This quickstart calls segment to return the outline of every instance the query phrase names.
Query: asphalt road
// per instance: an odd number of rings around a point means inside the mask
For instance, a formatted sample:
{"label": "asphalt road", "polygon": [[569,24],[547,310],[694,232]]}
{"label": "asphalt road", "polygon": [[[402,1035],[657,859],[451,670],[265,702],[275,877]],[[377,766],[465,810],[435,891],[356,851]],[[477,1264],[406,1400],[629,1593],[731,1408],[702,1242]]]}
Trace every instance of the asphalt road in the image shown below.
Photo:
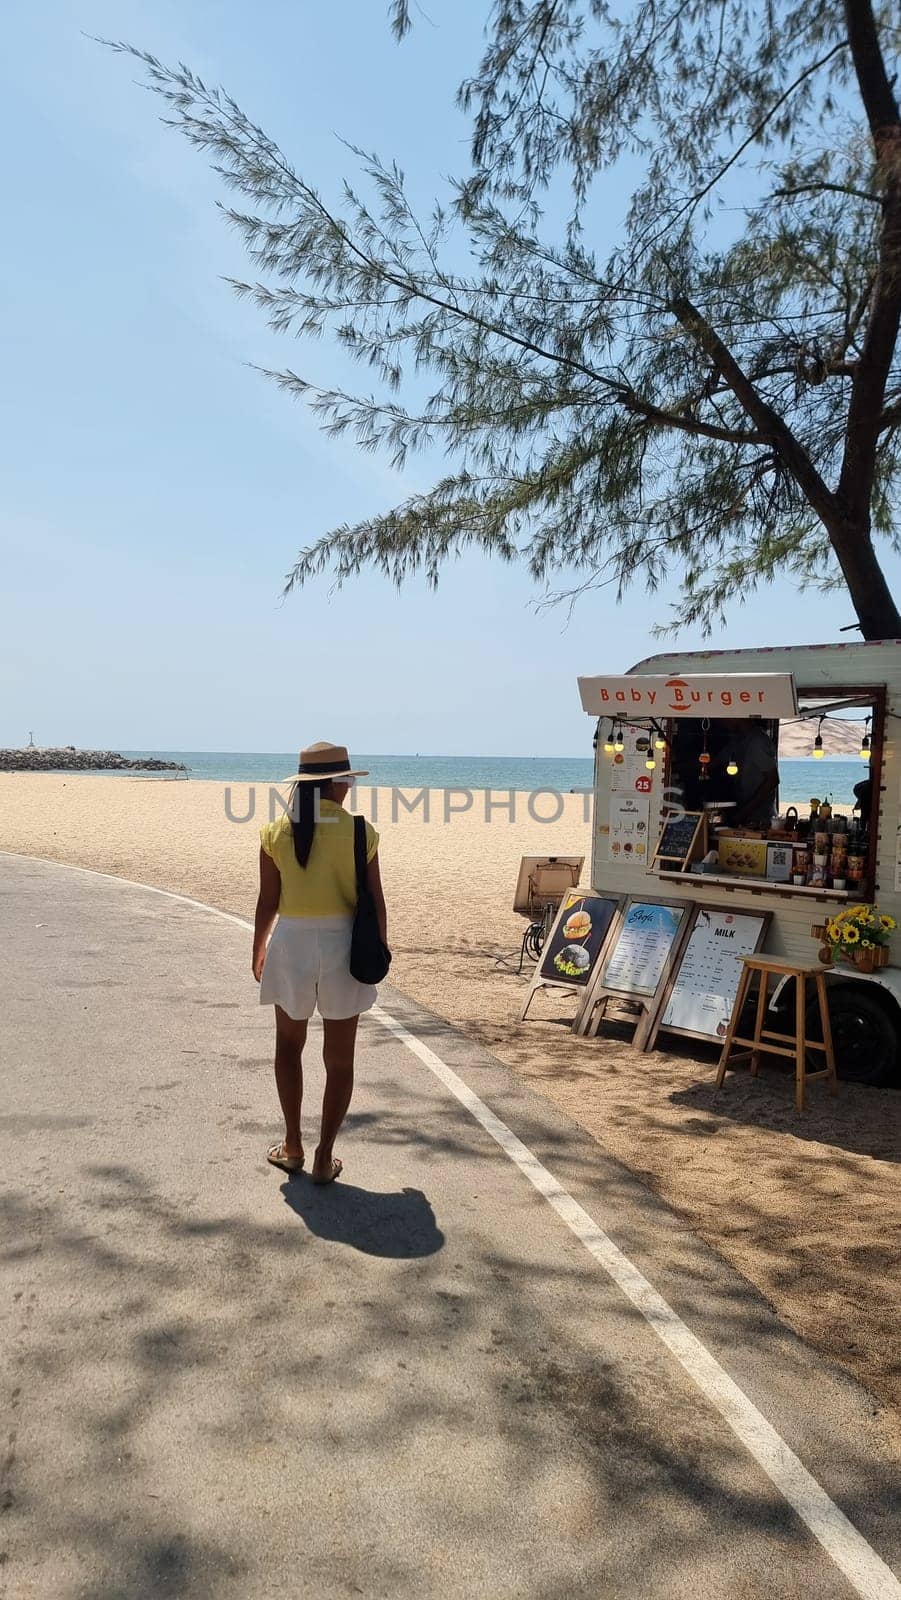
{"label": "asphalt road", "polygon": [[[10,1600],[256,1600],[271,1596],[543,1600],[727,1600],[901,1595],[878,1558],[901,1571],[897,1464],[875,1402],[786,1331],[763,1301],[603,1151],[493,1059],[388,989],[381,1004],[474,1090],[627,1254],[760,1410],[877,1554],[854,1575],[840,1569],[647,1322],[501,1148],[403,1041],[372,1017],[361,1028],[357,1096],[341,1142],[345,1179],[324,1190],[268,1167],[264,1148],[280,1133],[270,1066],[271,1015],[257,1006],[246,931],[199,908],[100,877],[0,855],[0,1025],[3,1347],[6,1352],[1,1591]],[[308,1147],[321,1076],[317,1033],[308,1049]]]}

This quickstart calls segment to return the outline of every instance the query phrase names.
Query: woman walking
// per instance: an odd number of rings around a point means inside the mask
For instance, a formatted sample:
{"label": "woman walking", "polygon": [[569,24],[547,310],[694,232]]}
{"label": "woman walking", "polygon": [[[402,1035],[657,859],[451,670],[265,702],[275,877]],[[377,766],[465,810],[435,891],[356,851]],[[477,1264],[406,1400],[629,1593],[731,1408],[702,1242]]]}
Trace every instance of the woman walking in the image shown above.
{"label": "woman walking", "polygon": [[[301,1170],[306,1160],[301,1140],[302,1060],[308,1020],[317,1007],[323,1020],[326,1081],[320,1135],[311,1168],[314,1183],[331,1183],[342,1171],[342,1162],[333,1156],[333,1144],[353,1097],[354,1055],[359,1014],[375,1004],[376,986],[359,982],[350,972],[351,939],[357,896],[353,817],[342,808],[353,778],[369,774],[352,769],[347,749],[323,741],[301,751],[297,773],[287,780],[296,784],[290,811],[261,829],[260,886],[254,929],[253,974],[261,985],[260,1002],[276,1006],[275,1079],[285,1122],[285,1138],[267,1152],[270,1163],[290,1173]],[[387,919],[379,868],[377,831],[366,821],[366,877],[375,905],[381,941],[387,945]]]}

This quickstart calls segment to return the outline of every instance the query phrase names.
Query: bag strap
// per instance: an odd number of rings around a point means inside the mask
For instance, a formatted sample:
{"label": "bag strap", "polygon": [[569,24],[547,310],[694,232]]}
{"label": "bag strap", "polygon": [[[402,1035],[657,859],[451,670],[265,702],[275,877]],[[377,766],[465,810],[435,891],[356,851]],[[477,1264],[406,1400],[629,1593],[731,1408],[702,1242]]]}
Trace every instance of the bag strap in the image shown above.
{"label": "bag strap", "polygon": [[362,898],[368,886],[367,867],[367,843],[365,819],[360,815],[354,815],[354,851],[356,875],[357,896],[358,900]]}

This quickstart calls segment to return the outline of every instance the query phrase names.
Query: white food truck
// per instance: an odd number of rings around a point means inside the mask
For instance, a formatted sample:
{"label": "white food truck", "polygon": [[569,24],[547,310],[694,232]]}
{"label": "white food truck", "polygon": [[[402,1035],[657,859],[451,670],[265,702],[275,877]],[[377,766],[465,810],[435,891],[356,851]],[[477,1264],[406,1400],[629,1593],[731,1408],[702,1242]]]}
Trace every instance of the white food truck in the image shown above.
{"label": "white food truck", "polygon": [[[642,661],[627,674],[579,678],[583,709],[597,721],[591,886],[598,893],[689,901],[696,905],[770,914],[764,949],[808,966],[817,960],[818,940],[811,932],[849,904],[874,903],[901,923],[901,744],[901,640],[880,642],[661,655]],[[831,1016],[839,1075],[878,1085],[901,1082],[901,926],[886,966],[869,974],[840,962],[827,969]],[[835,818],[815,817],[808,806],[786,807],[778,797],[780,738],[784,757],[787,724],[803,730],[802,747],[813,757],[832,716],[860,725],[861,758],[843,765],[848,791],[834,793]],[[794,1004],[790,980],[776,1002]]]}

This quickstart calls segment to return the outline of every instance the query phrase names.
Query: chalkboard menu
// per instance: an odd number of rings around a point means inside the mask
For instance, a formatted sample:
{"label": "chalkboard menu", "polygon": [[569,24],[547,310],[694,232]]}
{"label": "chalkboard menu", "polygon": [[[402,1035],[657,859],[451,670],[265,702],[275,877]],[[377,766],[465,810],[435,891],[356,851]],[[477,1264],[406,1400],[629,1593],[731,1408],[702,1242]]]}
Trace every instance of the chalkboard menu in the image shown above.
{"label": "chalkboard menu", "polygon": [[622,896],[575,889],[565,894],[553,925],[547,937],[521,1016],[525,1018],[535,992],[539,988],[561,986],[571,990],[586,988],[592,979],[599,959],[603,952],[622,901]]}
{"label": "chalkboard menu", "polygon": [[682,812],[665,818],[654,856],[654,862],[673,863],[671,870],[683,870],[696,855],[703,854],[706,844],[706,818],[702,812]]}
{"label": "chalkboard menu", "polygon": [[694,1038],[717,1041],[725,1036],[742,972],[742,956],[756,953],[762,946],[771,917],[770,913],[737,913],[727,909],[698,906],[679,964],[663,997],[650,1043],[660,1029]]}

